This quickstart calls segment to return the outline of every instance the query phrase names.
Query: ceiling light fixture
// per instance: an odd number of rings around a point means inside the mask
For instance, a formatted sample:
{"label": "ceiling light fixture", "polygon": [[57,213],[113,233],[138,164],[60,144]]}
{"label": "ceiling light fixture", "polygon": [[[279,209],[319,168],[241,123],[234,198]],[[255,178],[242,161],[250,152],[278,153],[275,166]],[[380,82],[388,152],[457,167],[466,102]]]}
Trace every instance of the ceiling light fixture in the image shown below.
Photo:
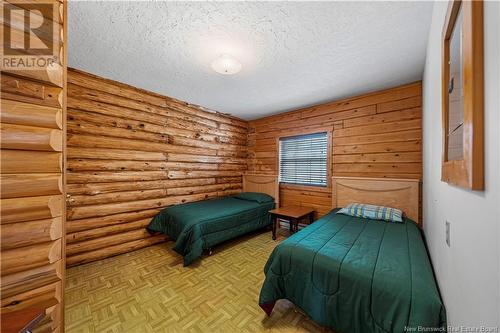
{"label": "ceiling light fixture", "polygon": [[242,66],[242,64],[237,60],[233,57],[230,56],[226,54],[223,54],[216,59],[212,62],[211,66],[213,70],[220,74],[227,75],[232,75],[237,73],[241,70]]}

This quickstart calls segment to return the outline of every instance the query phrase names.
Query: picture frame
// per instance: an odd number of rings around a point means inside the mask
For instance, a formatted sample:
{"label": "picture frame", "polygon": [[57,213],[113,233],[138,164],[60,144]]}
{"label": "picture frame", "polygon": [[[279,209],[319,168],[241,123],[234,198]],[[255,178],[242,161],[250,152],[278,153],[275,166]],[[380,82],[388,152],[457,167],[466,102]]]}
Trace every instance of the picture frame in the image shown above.
{"label": "picture frame", "polygon": [[449,4],[442,36],[442,117],[443,135],[442,172],[441,180],[453,185],[473,190],[484,190],[484,81],[483,48],[483,1],[451,1]]}

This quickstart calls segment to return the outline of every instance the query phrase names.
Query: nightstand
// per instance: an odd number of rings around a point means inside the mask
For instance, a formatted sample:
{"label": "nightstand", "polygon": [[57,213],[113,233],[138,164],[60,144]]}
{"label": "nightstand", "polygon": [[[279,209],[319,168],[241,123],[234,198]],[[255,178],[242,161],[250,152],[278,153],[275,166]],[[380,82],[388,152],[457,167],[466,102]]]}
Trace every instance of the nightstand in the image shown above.
{"label": "nightstand", "polygon": [[290,221],[290,232],[294,233],[298,231],[298,223],[305,218],[309,218],[309,223],[312,223],[314,219],[314,209],[309,207],[293,206],[288,206],[270,210],[269,213],[271,214],[272,224],[272,237],[274,241],[276,239],[276,235],[278,220],[280,218]]}

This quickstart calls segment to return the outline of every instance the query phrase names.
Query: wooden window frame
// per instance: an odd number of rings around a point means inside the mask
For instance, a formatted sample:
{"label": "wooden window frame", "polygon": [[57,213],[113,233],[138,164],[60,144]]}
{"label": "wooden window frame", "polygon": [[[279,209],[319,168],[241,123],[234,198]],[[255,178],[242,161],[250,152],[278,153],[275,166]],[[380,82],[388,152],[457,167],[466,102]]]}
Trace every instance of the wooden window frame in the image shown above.
{"label": "wooden window frame", "polygon": [[275,163],[278,177],[279,177],[280,169],[279,170],[280,139],[295,136],[312,134],[319,133],[327,132],[327,173],[326,186],[319,186],[307,185],[284,183],[278,182],[279,188],[287,188],[294,189],[307,190],[319,192],[330,192],[332,184],[331,182],[332,172],[332,144],[333,138],[332,134],[333,130],[333,126],[326,127],[318,127],[313,129],[292,131],[285,132],[280,134],[276,139],[276,159]]}
{"label": "wooden window frame", "polygon": [[[442,122],[443,136],[442,171],[441,180],[454,185],[474,190],[484,190],[484,184],[484,107],[483,38],[483,1],[465,1],[455,0],[448,3],[448,9],[442,35]],[[449,43],[458,14],[462,8],[463,22],[462,30],[463,34],[463,65],[462,69],[464,86],[463,115],[463,160],[448,160],[448,125],[449,115],[448,104],[449,60],[450,56],[449,49]]]}

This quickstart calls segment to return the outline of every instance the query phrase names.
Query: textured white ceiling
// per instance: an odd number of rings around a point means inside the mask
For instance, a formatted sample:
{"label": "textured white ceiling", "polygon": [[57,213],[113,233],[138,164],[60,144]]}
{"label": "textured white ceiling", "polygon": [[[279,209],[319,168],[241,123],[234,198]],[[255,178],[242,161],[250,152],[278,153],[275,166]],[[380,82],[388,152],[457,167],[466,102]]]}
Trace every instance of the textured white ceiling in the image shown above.
{"label": "textured white ceiling", "polygon": [[[406,83],[421,79],[423,71],[428,33],[432,12],[432,2],[147,2],[131,1],[78,2],[70,1],[69,6],[69,65],[75,68],[246,119],[252,119],[271,114]],[[242,71],[234,76],[225,76],[215,73],[209,65],[220,53],[227,53],[237,58],[243,65]]]}

